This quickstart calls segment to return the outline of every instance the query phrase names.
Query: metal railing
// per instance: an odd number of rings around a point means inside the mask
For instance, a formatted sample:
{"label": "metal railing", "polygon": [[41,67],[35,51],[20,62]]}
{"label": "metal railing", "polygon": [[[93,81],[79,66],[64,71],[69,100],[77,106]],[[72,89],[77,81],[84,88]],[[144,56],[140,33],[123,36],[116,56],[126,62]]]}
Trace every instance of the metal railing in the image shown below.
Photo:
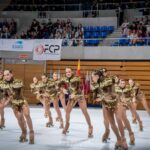
{"label": "metal railing", "polygon": [[[132,8],[142,8],[146,7],[146,5],[145,1],[140,1],[142,2],[129,2],[113,3],[98,3],[94,5],[92,3],[86,4],[79,3],[77,4],[41,4],[43,5],[39,4],[33,4],[35,3],[29,4],[10,4],[9,6],[16,8],[25,9],[30,9],[32,11],[36,11],[34,10],[41,8],[39,9],[45,8],[45,11],[56,11],[58,9],[62,11],[73,10],[78,11],[83,10],[87,11],[85,10],[98,10],[113,9],[117,9],[121,4],[121,8],[122,7],[127,9],[128,7],[129,9]],[[1,4],[1,6],[3,5],[5,4]]]}
{"label": "metal railing", "polygon": [[[92,47],[101,46],[150,46],[150,37],[144,38],[127,38],[121,37],[119,38],[97,38],[81,39],[69,39],[65,38],[67,39],[62,39],[62,46],[67,47],[71,46],[75,47],[80,46],[94,46]],[[35,40],[33,39],[25,39],[28,40]],[[2,39],[0,36],[0,40]],[[44,39],[43,37],[42,39]],[[47,37],[46,39],[48,39]]]}
{"label": "metal railing", "polygon": [[126,38],[122,37],[120,38],[98,38],[82,39],[63,39],[62,46],[150,46],[150,37],[144,38]]}

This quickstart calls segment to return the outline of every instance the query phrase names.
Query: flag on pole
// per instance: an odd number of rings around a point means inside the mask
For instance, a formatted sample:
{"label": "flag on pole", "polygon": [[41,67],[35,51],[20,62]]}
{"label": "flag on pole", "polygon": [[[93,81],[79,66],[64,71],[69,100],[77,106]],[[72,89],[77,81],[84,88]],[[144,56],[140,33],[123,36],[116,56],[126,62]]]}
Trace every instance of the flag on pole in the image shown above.
{"label": "flag on pole", "polygon": [[80,60],[78,60],[78,63],[76,73],[77,76],[80,76]]}
{"label": "flag on pole", "polygon": [[90,81],[89,72],[87,70],[86,76],[84,82],[84,94],[87,95],[90,93]]}
{"label": "flag on pole", "polygon": [[49,76],[51,80],[53,77],[52,66],[50,64],[50,76]]}
{"label": "flag on pole", "polygon": [[58,79],[60,79],[60,65],[58,65]]}

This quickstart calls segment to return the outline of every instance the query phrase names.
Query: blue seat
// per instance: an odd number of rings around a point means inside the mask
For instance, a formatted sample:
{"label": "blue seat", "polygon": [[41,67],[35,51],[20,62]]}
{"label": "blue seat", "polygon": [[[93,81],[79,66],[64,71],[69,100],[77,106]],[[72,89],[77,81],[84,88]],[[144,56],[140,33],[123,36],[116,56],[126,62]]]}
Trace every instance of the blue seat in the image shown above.
{"label": "blue seat", "polygon": [[91,33],[89,32],[84,32],[84,38],[87,39],[91,37]]}
{"label": "blue seat", "polygon": [[101,31],[107,31],[107,26],[102,26],[101,29]]}
{"label": "blue seat", "polygon": [[121,40],[120,38],[118,42],[120,46],[127,46],[129,43],[129,39],[127,38],[121,38]]}
{"label": "blue seat", "polygon": [[102,26],[96,26],[96,30],[97,32],[101,32],[102,30]]}
{"label": "blue seat", "polygon": [[84,26],[84,32],[89,31],[90,31],[90,27],[88,26]]}
{"label": "blue seat", "polygon": [[94,41],[93,43],[94,40],[87,40],[87,44],[86,42],[87,45],[85,46],[93,46],[94,45]]}
{"label": "blue seat", "polygon": [[88,45],[91,46],[93,46],[93,40],[89,40],[89,41]]}
{"label": "blue seat", "polygon": [[99,38],[99,32],[93,32],[92,35],[93,38]]}
{"label": "blue seat", "polygon": [[101,38],[106,38],[107,37],[107,33],[105,32],[101,32],[100,35]]}
{"label": "blue seat", "polygon": [[101,31],[101,27],[99,26],[95,26],[94,29],[95,32],[100,32]]}
{"label": "blue seat", "polygon": [[93,40],[85,40],[84,45],[87,46],[93,46]]}
{"label": "blue seat", "polygon": [[110,34],[111,33],[114,31],[114,27],[112,26],[107,26],[107,30]]}
{"label": "blue seat", "polygon": [[98,46],[99,42],[99,40],[90,40],[90,46]]}
{"label": "blue seat", "polygon": [[84,46],[88,46],[88,40],[84,40]]}
{"label": "blue seat", "polygon": [[146,42],[147,42],[147,45],[150,45],[150,38],[148,38]]}
{"label": "blue seat", "polygon": [[91,26],[88,28],[90,28],[90,32],[94,32],[95,27]]}
{"label": "blue seat", "polygon": [[94,40],[90,39],[92,40],[84,40],[84,46],[99,46],[97,45],[101,42],[98,40]]}
{"label": "blue seat", "polygon": [[99,46],[97,45],[101,42],[99,40],[95,40],[96,47],[97,46]]}
{"label": "blue seat", "polygon": [[136,43],[136,46],[144,46],[144,42],[142,43]]}
{"label": "blue seat", "polygon": [[119,46],[119,44],[117,40],[116,42],[112,43],[111,46]]}
{"label": "blue seat", "polygon": [[134,45],[130,43],[129,42],[128,46],[136,46]]}

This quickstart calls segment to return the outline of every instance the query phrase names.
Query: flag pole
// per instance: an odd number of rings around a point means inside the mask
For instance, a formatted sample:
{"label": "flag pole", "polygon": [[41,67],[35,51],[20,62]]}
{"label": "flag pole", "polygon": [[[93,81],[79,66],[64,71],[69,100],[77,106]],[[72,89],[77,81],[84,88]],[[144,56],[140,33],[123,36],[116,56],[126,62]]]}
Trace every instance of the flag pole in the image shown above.
{"label": "flag pole", "polygon": [[47,61],[45,59],[44,64],[44,73],[46,73],[47,67]]}

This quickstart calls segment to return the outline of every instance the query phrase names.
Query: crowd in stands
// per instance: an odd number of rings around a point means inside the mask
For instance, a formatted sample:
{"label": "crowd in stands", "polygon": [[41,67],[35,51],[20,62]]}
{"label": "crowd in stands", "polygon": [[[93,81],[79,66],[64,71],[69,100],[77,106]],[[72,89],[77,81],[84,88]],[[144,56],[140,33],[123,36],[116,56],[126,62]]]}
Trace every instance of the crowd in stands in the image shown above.
{"label": "crowd in stands", "polygon": [[[91,26],[87,27],[85,26],[83,27],[80,23],[76,26],[74,25],[70,19],[64,20],[57,19],[56,21],[51,21],[51,19],[45,20],[40,21],[34,18],[30,26],[27,30],[28,31],[22,31],[21,35],[16,35],[17,31],[17,22],[13,19],[9,20],[5,19],[1,21],[0,22],[0,38],[3,39],[15,38],[28,39],[63,39],[63,41],[62,45],[65,46],[90,46],[88,45],[97,46],[100,42],[100,40],[102,40],[108,36],[106,35],[108,35],[113,32],[113,27],[111,26]],[[150,20],[148,16],[140,18],[137,18],[132,22],[125,21],[121,26],[122,30],[122,37],[114,43],[113,44],[112,46],[116,46],[118,45],[122,46],[147,45],[148,40],[150,45]]]}
{"label": "crowd in stands", "polygon": [[98,46],[103,40],[105,38],[114,31],[114,27],[112,26],[82,26],[81,22],[77,25],[74,25],[70,19],[63,20],[57,19],[58,20],[45,19],[33,19],[26,31],[25,30],[20,33],[21,34],[16,33],[17,31],[17,24],[12,18],[11,22],[6,20],[2,22],[0,22],[0,38],[2,39],[6,38],[7,39],[11,38],[14,39],[62,39],[62,46]]}
{"label": "crowd in stands", "polygon": [[70,20],[71,19],[65,20],[60,20],[58,19],[57,21],[53,22],[49,19],[48,22],[42,22],[44,23],[37,21],[39,20],[34,19],[31,24],[30,28],[25,32],[23,31],[20,37],[20,38],[25,39],[63,39],[63,46],[76,46],[83,45],[83,40],[84,36],[82,24],[78,24],[78,26],[74,26]]}
{"label": "crowd in stands", "polygon": [[8,39],[12,37],[16,34],[17,30],[17,24],[15,20],[13,19],[9,21],[8,22],[6,18],[4,21],[0,21],[0,38],[4,39]]}
{"label": "crowd in stands", "polygon": [[123,37],[127,37],[129,40],[129,44],[133,45],[140,44],[144,43],[145,41],[144,37],[145,38],[150,37],[150,19],[148,17],[148,16],[144,18],[137,18],[132,22],[130,23],[127,21],[124,22],[121,27],[122,27],[122,33]]}

